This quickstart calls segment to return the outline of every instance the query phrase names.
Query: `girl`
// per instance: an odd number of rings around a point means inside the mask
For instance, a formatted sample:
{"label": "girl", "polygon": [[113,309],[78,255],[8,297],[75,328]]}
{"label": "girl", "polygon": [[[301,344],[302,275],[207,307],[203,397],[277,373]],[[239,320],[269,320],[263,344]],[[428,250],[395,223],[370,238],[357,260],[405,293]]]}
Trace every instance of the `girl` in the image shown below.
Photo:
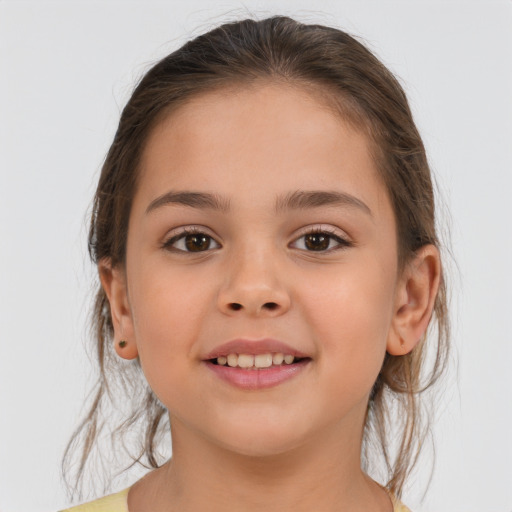
{"label": "girl", "polygon": [[[445,364],[448,335],[445,286],[435,225],[432,183],[423,145],[414,123],[404,92],[392,74],[359,42],[335,28],[302,24],[284,16],[226,24],[191,41],[155,65],[140,82],[126,106],[101,173],[93,209],[88,247],[101,277],[94,312],[101,380],[92,408],[69,445],[65,460],[68,468],[76,442],[84,441],[76,478],[82,478],[102,423],[101,411],[108,399],[127,415],[114,432],[120,436],[142,422],[146,434],[134,461],[145,461],[154,470],[126,490],[69,510],[117,512],[220,511],[407,511],[398,499],[427,432],[419,397],[439,376]],[[156,450],[166,429],[172,434],[172,457],[162,463]],[[385,462],[384,487],[367,475],[377,473],[379,458]],[[435,339],[426,340],[429,326],[437,326]],[[432,348],[434,355],[426,360],[426,348]]]}

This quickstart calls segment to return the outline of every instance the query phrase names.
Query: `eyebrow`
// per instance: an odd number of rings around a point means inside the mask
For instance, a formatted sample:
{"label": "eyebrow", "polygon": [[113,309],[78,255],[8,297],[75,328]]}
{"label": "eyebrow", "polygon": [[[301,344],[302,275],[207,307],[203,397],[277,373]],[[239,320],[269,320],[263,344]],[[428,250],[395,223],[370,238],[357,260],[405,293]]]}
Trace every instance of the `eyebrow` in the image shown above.
{"label": "eyebrow", "polygon": [[275,205],[275,214],[288,210],[297,210],[315,208],[324,206],[343,207],[349,206],[359,209],[372,217],[371,209],[362,201],[356,197],[347,193],[335,191],[303,191],[299,190],[278,198]]}
{"label": "eyebrow", "polygon": [[[373,215],[369,207],[362,201],[356,197],[347,193],[335,191],[308,191],[298,190],[277,198],[275,205],[275,213],[277,214],[291,210],[299,210],[315,208],[326,206],[339,207],[354,207],[371,216]],[[165,205],[176,204],[199,209],[207,209],[227,213],[230,209],[230,200],[216,194],[202,192],[180,191],[182,192],[169,191],[151,202],[146,210],[147,214]]]}
{"label": "eyebrow", "polygon": [[209,209],[224,212],[228,212],[230,208],[230,201],[215,194],[199,192],[191,192],[187,191],[179,192],[170,191],[158,197],[150,203],[146,210],[146,214],[162,206],[172,204],[177,204],[199,209]]}

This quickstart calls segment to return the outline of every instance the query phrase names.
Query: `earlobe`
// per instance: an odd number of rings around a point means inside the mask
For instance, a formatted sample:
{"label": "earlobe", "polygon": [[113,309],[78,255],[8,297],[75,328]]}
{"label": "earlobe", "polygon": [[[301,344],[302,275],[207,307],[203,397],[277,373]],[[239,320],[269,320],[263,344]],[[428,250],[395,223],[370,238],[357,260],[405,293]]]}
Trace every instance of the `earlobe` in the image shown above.
{"label": "earlobe", "polygon": [[114,329],[114,347],[118,355],[125,359],[134,359],[139,355],[135,341],[132,316],[128,299],[125,275],[123,269],[116,267],[112,267],[110,259],[102,259],[98,265],[98,269],[101,283],[109,301],[112,321]]}
{"label": "earlobe", "polygon": [[387,344],[387,352],[392,355],[404,355],[412,351],[425,333],[431,318],[441,278],[441,266],[439,250],[433,245],[427,245],[420,248],[413,259],[406,267],[396,290],[394,312]]}

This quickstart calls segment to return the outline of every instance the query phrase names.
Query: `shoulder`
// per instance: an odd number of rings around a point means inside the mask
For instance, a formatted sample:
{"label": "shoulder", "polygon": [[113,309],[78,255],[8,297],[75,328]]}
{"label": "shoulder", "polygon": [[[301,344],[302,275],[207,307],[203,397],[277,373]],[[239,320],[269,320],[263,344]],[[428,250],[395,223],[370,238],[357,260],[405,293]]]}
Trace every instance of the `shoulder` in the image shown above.
{"label": "shoulder", "polygon": [[397,499],[392,496],[391,497],[393,504],[393,512],[411,512],[410,509],[403,504]]}
{"label": "shoulder", "polygon": [[99,499],[60,511],[61,512],[128,512],[127,497],[130,487],[120,492],[103,497]]}
{"label": "shoulder", "polygon": [[392,503],[393,507],[393,512],[413,512],[401,502],[399,498],[397,498],[393,492],[385,487],[379,484],[378,484],[388,495]]}

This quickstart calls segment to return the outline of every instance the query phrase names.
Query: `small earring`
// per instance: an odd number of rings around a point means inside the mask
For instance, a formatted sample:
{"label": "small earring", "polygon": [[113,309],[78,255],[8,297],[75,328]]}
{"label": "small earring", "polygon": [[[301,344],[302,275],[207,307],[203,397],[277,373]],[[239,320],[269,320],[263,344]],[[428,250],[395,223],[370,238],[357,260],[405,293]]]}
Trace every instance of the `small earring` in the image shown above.
{"label": "small earring", "polygon": [[127,343],[128,342],[124,340],[120,340],[118,344],[120,348],[122,348],[126,347]]}

